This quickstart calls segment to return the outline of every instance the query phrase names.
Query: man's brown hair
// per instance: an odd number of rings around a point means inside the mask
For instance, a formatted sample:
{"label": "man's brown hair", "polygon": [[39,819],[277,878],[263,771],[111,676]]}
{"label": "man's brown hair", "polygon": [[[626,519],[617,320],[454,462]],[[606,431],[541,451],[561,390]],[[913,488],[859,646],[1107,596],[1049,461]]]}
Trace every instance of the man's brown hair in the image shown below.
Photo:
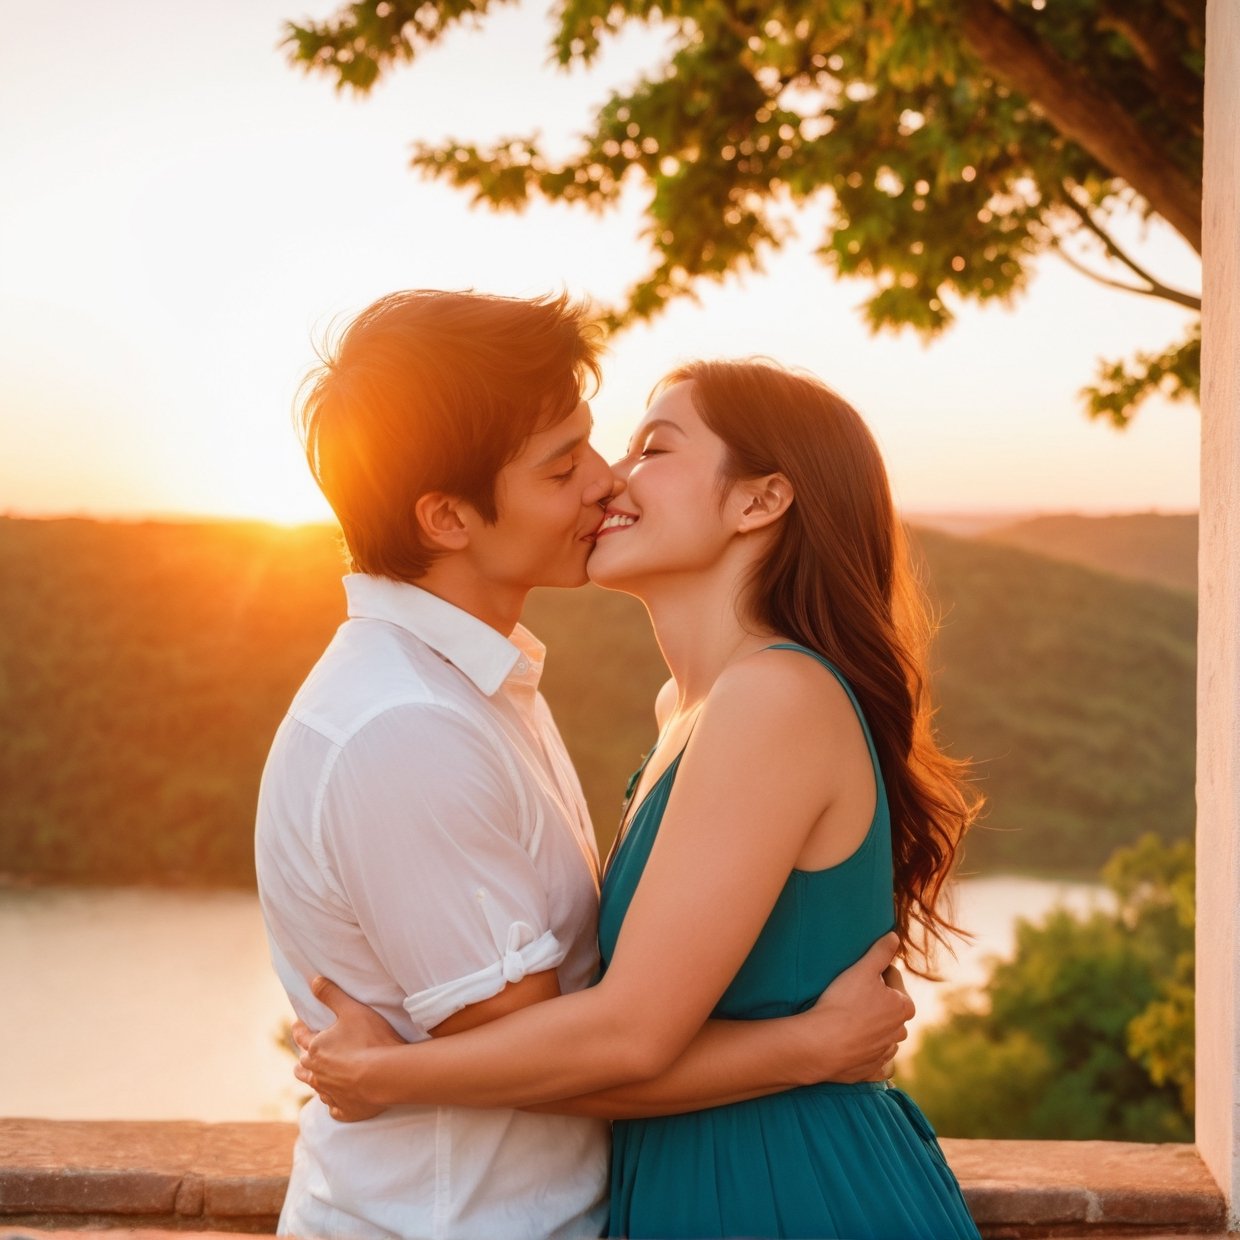
{"label": "man's brown hair", "polygon": [[306,377],[297,417],[311,471],[340,522],[354,570],[412,582],[426,571],[436,553],[423,539],[413,508],[417,499],[430,491],[443,492],[467,501],[488,523],[497,520],[496,478],[532,433],[565,419],[577,406],[588,382],[599,383],[599,337],[585,306],[565,296],[518,299],[466,292],[416,290],[393,293],[368,306],[321,355],[323,363]]}

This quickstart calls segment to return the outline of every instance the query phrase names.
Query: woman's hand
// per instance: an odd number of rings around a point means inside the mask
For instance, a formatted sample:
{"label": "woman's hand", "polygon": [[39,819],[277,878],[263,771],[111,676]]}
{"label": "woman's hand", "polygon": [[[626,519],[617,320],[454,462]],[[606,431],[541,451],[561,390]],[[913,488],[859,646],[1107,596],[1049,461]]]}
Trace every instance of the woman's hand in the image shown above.
{"label": "woman's hand", "polygon": [[300,1021],[294,1024],[292,1034],[301,1054],[294,1072],[297,1079],[310,1086],[328,1108],[332,1118],[342,1122],[354,1122],[374,1117],[386,1109],[367,1100],[361,1085],[363,1067],[376,1049],[404,1045],[404,1041],[380,1015],[348,995],[328,979],[316,977],[311,984],[315,996],[336,1015],[336,1022],[316,1035]]}
{"label": "woman's hand", "polygon": [[875,942],[861,960],[839,975],[807,1014],[819,1027],[816,1042],[821,1046],[820,1079],[848,1083],[889,1079],[894,1072],[894,1061],[900,1042],[907,1037],[906,1022],[912,1019],[916,1010],[904,987],[902,976],[892,963],[900,943],[894,931]]}

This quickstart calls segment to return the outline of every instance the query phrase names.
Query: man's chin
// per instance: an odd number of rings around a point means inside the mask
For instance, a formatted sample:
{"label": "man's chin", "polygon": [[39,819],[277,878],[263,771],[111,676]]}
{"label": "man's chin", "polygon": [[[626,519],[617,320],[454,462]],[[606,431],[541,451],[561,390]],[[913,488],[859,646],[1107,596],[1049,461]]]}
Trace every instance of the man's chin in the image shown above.
{"label": "man's chin", "polygon": [[538,582],[539,586],[546,588],[580,588],[590,582],[585,563],[577,566],[566,568],[554,575],[549,575],[548,579]]}

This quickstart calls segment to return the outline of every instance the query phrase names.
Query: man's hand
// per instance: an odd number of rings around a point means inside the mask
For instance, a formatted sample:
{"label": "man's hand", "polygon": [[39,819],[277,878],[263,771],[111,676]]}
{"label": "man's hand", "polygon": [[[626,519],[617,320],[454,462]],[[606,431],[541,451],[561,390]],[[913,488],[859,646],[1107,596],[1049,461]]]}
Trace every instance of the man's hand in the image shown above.
{"label": "man's hand", "polygon": [[357,1067],[367,1050],[405,1043],[385,1020],[370,1008],[354,1000],[332,982],[320,977],[313,980],[312,988],[317,998],[332,1010],[337,1018],[334,1024],[317,1035],[300,1020],[293,1025],[292,1035],[302,1055],[293,1072],[297,1078],[315,1090],[333,1118],[341,1122],[352,1122],[373,1118],[386,1108],[368,1103],[358,1096],[353,1079]]}
{"label": "man's hand", "polygon": [[899,946],[899,938],[893,931],[876,942],[859,961],[836,978],[805,1017],[812,1045],[811,1053],[815,1080],[847,1083],[884,1080],[891,1076],[899,1043],[907,1037],[906,1023],[914,1017],[915,1007],[905,991],[902,976],[892,963]]}

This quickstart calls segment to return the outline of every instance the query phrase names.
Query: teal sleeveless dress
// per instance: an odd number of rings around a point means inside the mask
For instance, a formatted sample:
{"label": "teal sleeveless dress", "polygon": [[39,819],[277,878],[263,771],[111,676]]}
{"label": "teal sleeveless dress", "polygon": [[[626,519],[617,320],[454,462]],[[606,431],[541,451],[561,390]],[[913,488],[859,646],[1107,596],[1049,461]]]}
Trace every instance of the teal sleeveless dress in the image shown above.
{"label": "teal sleeveless dress", "polygon": [[[614,1123],[609,1236],[637,1238],[740,1237],[832,1237],[853,1240],[952,1240],[979,1235],[928,1121],[904,1093],[884,1082],[849,1085],[826,1083],[681,1115]],[[846,861],[819,872],[793,870],[753,948],[712,1014],[717,1019],[753,1020],[788,1015],[809,1009],[829,983],[894,925],[890,814],[873,741],[852,689],[826,659],[803,647],[784,642],[770,648],[799,651],[821,662],[844,686],[862,723],[877,782],[877,809],[864,841]],[[602,886],[599,937],[603,971],[611,959],[620,928],[655,839],[680,760],[679,754],[643,799],[610,864]]]}

